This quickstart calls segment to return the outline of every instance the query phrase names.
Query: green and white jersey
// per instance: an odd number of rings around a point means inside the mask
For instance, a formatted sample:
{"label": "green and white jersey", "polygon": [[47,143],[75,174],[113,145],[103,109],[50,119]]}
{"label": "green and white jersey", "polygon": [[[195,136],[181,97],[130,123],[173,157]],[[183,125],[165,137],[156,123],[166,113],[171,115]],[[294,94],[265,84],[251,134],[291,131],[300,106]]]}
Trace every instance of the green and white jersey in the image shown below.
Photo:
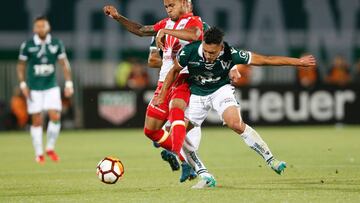
{"label": "green and white jersey", "polygon": [[224,42],[224,49],[216,60],[213,64],[206,63],[203,54],[202,41],[198,41],[189,44],[184,47],[179,53],[177,57],[180,65],[185,68],[187,67],[189,72],[189,77],[188,81],[190,85],[190,89],[192,94],[203,96],[209,95],[217,90],[221,87],[225,85],[230,83],[230,79],[228,75],[230,70],[234,65],[239,64],[249,64],[251,61],[251,52],[237,49],[228,45],[228,43]]}
{"label": "green and white jersey", "polygon": [[19,60],[25,61],[27,62],[26,75],[26,81],[29,89],[34,90],[46,90],[57,86],[55,72],[56,63],[58,59],[61,59],[66,57],[65,49],[63,44],[60,40],[53,38],[48,34],[44,42],[41,41],[38,35],[34,35],[33,39],[27,41],[22,44],[20,50],[19,56]]}

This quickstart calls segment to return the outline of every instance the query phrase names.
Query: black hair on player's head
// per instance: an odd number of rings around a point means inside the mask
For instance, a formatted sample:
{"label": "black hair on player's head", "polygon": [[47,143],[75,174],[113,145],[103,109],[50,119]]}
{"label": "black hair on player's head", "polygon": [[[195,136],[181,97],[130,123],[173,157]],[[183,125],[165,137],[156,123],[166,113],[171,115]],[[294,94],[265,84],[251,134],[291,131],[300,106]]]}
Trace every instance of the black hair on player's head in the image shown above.
{"label": "black hair on player's head", "polygon": [[35,22],[42,20],[49,21],[47,17],[44,15],[42,15],[37,17],[34,19],[34,23]]}
{"label": "black hair on player's head", "polygon": [[211,28],[207,30],[204,34],[204,40],[206,44],[221,44],[223,42],[224,32],[218,28],[216,27],[211,27]]}

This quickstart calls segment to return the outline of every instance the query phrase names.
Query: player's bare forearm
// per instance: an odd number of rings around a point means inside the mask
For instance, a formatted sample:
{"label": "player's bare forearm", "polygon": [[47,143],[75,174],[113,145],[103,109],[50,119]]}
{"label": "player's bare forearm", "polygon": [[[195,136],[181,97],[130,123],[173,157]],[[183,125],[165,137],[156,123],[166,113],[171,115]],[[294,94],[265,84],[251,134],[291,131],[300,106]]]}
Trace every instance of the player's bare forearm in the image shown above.
{"label": "player's bare forearm", "polygon": [[159,97],[163,99],[165,98],[166,92],[168,92],[169,89],[172,84],[175,80],[178,74],[180,73],[181,67],[177,66],[179,65],[174,65],[173,67],[168,73],[163,83],[163,85],[159,94]]}
{"label": "player's bare forearm", "polygon": [[130,20],[124,16],[118,13],[118,12],[114,6],[108,5],[103,8],[105,15],[106,15],[114,19],[122,25],[130,32],[138,36],[154,36],[156,33],[153,26],[145,26],[138,23]]}
{"label": "player's bare forearm", "polygon": [[201,31],[199,28],[195,27],[191,28],[183,29],[180,30],[168,29],[163,29],[164,33],[165,34],[170,35],[179,39],[187,41],[194,41],[199,40],[199,38],[201,35]]}
{"label": "player's bare forearm", "polygon": [[314,56],[310,55],[299,58],[286,57],[282,56],[265,56],[253,53],[252,54],[251,65],[261,65],[280,66],[299,66],[303,67],[316,66],[316,60]]}
{"label": "player's bare forearm", "polygon": [[157,49],[152,49],[149,54],[148,61],[148,66],[151,68],[161,68],[162,64],[162,60],[159,52]]}
{"label": "player's bare forearm", "polygon": [[25,76],[26,62],[21,60],[19,60],[17,64],[17,74],[19,82],[24,82],[25,80]]}
{"label": "player's bare forearm", "polygon": [[65,81],[72,81],[71,70],[70,64],[67,58],[66,57],[62,59],[59,59],[59,63],[62,68],[63,68],[64,76]]}
{"label": "player's bare forearm", "polygon": [[117,16],[119,17],[113,18],[121,24],[130,32],[136,35],[141,37],[148,36],[154,36],[156,33],[153,26],[151,25],[149,25],[145,26],[133,21],[131,21],[125,17],[121,15]]}

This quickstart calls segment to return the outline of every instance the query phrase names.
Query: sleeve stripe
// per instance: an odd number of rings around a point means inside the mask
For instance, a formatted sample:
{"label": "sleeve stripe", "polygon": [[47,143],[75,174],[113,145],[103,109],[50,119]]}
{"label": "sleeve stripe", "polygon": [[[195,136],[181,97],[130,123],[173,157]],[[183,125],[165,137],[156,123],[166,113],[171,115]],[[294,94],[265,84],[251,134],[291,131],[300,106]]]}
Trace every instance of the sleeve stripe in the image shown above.
{"label": "sleeve stripe", "polygon": [[249,53],[249,59],[247,63],[248,65],[251,64],[252,57],[252,53],[251,52],[247,52]]}
{"label": "sleeve stripe", "polygon": [[155,46],[151,46],[150,45],[149,50],[160,50]]}
{"label": "sleeve stripe", "polygon": [[58,59],[62,59],[66,58],[66,53],[62,53],[58,55]]}
{"label": "sleeve stripe", "polygon": [[19,60],[25,61],[29,58],[27,56],[23,55],[19,55]]}

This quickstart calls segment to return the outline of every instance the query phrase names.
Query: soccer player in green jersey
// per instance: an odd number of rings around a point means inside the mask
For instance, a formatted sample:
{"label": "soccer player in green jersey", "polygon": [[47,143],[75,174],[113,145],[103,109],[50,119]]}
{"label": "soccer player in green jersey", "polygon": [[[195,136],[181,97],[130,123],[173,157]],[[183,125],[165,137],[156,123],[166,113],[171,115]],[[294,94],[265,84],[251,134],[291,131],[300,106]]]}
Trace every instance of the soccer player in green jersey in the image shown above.
{"label": "soccer player in green jersey", "polygon": [[[261,156],[266,162],[277,174],[281,174],[286,167],[286,163],[275,159],[269,148],[257,132],[243,121],[241,116],[239,107],[234,95],[234,88],[231,84],[231,80],[236,80],[241,77],[235,65],[240,64],[282,66],[311,67],[316,65],[316,61],[314,57],[310,55],[299,58],[294,58],[278,56],[265,56],[235,48],[223,41],[224,33],[217,28],[210,28],[204,35],[204,40],[192,43],[185,46],[179,53],[172,68],[169,72],[165,80],[159,95],[156,99],[155,104],[157,105],[162,103],[166,92],[174,80],[175,76],[184,68],[187,67],[190,75],[188,80],[191,92],[190,102],[185,116],[189,119],[191,126],[201,126],[206,117],[209,110],[212,109],[216,110],[218,114],[227,126],[240,135],[246,144]],[[208,187],[212,185],[213,179],[211,175],[204,175],[195,187]]]}
{"label": "soccer player in green jersey", "polygon": [[65,97],[71,97],[73,93],[73,83],[71,77],[71,68],[65,50],[63,43],[50,35],[50,24],[46,17],[39,17],[34,20],[33,29],[34,35],[32,39],[26,41],[21,45],[17,67],[17,72],[21,90],[24,95],[27,99],[27,109],[32,118],[32,123],[30,128],[30,132],[36,157],[36,161],[42,165],[45,161],[42,143],[43,125],[42,111],[47,111],[49,118],[49,122],[47,128],[47,137],[46,154],[55,162],[59,161],[59,157],[54,151],[56,141],[59,135],[60,129],[61,107],[62,109],[60,89],[56,82],[56,62],[58,62],[63,69],[65,81],[65,86],[64,93]]}

